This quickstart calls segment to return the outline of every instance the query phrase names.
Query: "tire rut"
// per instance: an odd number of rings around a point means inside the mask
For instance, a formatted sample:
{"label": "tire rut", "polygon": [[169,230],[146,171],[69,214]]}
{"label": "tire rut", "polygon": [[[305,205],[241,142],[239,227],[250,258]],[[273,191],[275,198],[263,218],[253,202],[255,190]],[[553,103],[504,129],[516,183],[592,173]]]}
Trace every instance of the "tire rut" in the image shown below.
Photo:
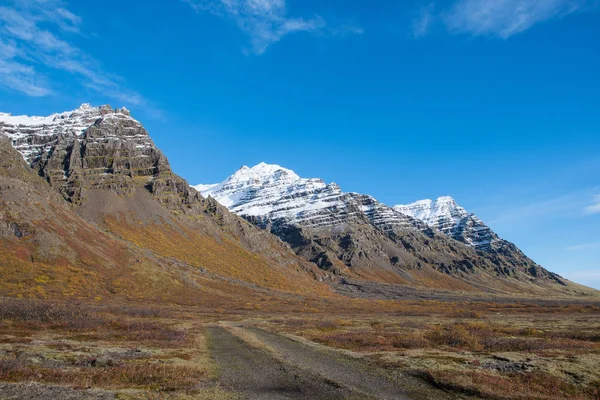
{"label": "tire rut", "polygon": [[210,352],[216,361],[220,372],[220,382],[224,388],[235,391],[240,394],[242,398],[252,400],[270,400],[303,399],[325,400],[350,399],[355,400],[368,398],[343,387],[336,383],[314,373],[280,361],[267,352],[253,347],[221,327],[207,327]]}
{"label": "tire rut", "polygon": [[[320,350],[277,334],[254,328],[245,328],[256,336],[259,340],[274,350],[286,360],[300,368],[309,370],[325,378],[351,390],[362,393],[376,399],[385,400],[408,400],[415,397],[407,395],[405,387],[409,382],[408,377],[401,377],[402,380],[385,376],[384,372],[366,362],[348,357],[332,351]],[[425,397],[415,396],[419,398],[431,398],[429,393]]]}

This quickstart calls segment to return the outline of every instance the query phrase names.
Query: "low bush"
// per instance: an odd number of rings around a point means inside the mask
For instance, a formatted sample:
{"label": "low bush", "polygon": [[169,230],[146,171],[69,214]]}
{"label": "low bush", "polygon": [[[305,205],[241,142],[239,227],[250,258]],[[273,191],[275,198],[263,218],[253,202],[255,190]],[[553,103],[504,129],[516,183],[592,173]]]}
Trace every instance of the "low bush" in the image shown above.
{"label": "low bush", "polygon": [[182,330],[176,329],[160,323],[151,321],[139,321],[111,320],[109,326],[115,336],[121,339],[140,342],[147,342],[151,341],[164,342],[175,344],[183,342],[186,338],[186,332]]}
{"label": "low bush", "polygon": [[106,311],[114,315],[119,316],[126,316],[140,318],[167,318],[172,317],[172,311],[164,308],[155,307],[147,306],[113,306],[108,308],[107,306]]}
{"label": "low bush", "polygon": [[198,380],[206,373],[194,368],[164,363],[136,362],[121,362],[110,365],[86,364],[72,369],[54,368],[31,363],[19,358],[7,359],[0,359],[0,381],[16,382],[33,381],[70,385],[77,388],[99,387],[108,388],[138,388],[160,390],[174,390],[190,388],[197,384]]}
{"label": "low bush", "polygon": [[600,393],[597,387],[588,387],[580,385],[575,385],[551,374],[538,371],[523,373],[515,373],[504,375],[480,371],[427,371],[422,375],[437,387],[487,399],[506,400],[554,400],[558,398],[567,398],[574,400],[597,399]]}
{"label": "low bush", "polygon": [[24,299],[15,299],[9,298],[0,300],[0,320],[8,320],[21,322],[49,324],[66,328],[71,328],[78,329],[95,327],[103,323],[103,320],[99,314],[86,305],[78,302],[68,302],[48,301]]}

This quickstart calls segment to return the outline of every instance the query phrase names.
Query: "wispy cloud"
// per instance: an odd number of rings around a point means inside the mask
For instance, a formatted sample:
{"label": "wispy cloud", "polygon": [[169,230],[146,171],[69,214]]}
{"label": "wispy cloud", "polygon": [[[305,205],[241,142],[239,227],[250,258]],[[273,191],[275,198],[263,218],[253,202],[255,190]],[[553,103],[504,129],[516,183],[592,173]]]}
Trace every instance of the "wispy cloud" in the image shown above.
{"label": "wispy cloud", "polygon": [[584,208],[584,213],[589,214],[600,214],[600,194],[595,194],[593,200],[593,204],[590,205]]}
{"label": "wispy cloud", "polygon": [[66,8],[66,4],[61,0],[10,0],[7,5],[0,6],[0,86],[20,92],[26,95],[39,97],[51,95],[54,91],[44,70],[48,68],[67,72],[79,79],[82,85],[114,99],[125,102],[127,106],[149,107],[147,101],[138,93],[124,88],[120,77],[104,72],[94,58],[70,42],[68,37],[81,34],[82,19]]}
{"label": "wispy cloud", "polygon": [[215,15],[225,16],[234,20],[238,27],[250,37],[250,52],[257,54],[263,54],[268,47],[282,39],[286,35],[297,32],[327,33],[331,35],[363,34],[362,28],[350,25],[346,25],[326,30],[327,25],[325,20],[318,15],[308,19],[300,17],[289,17],[287,11],[286,0],[182,0],[198,12],[209,12]]}
{"label": "wispy cloud", "polygon": [[485,35],[501,37],[505,39],[530,28],[536,24],[550,19],[562,17],[577,11],[586,5],[586,0],[461,0],[456,3],[447,14],[445,20],[451,31],[468,33],[475,35]]}
{"label": "wispy cloud", "polygon": [[435,3],[430,3],[430,4],[422,8],[418,14],[418,16],[413,22],[412,30],[412,34],[414,38],[420,38],[427,35],[436,16],[434,15],[435,9]]}
{"label": "wispy cloud", "polygon": [[580,213],[583,195],[582,193],[575,193],[556,197],[551,197],[502,211],[489,221],[490,226],[491,225],[509,222],[513,223],[516,221],[530,221],[535,219],[552,215],[565,214],[574,215]]}
{"label": "wispy cloud", "polygon": [[414,37],[421,37],[428,33],[430,25],[437,17],[443,22],[451,33],[460,34],[469,34],[475,36],[486,36],[507,39],[530,28],[539,23],[553,19],[561,18],[581,10],[593,4],[594,0],[455,0],[448,8],[440,9],[439,13],[433,14],[433,4],[425,9],[413,25]]}
{"label": "wispy cloud", "polygon": [[589,249],[600,248],[600,242],[594,242],[592,243],[586,243],[567,247],[566,250],[573,251],[585,250]]}
{"label": "wispy cloud", "polygon": [[8,44],[0,42],[0,86],[18,91],[32,97],[40,97],[50,94],[50,90],[48,84],[45,79],[37,74],[33,67],[14,61],[10,54],[5,52],[14,49],[13,44]]}

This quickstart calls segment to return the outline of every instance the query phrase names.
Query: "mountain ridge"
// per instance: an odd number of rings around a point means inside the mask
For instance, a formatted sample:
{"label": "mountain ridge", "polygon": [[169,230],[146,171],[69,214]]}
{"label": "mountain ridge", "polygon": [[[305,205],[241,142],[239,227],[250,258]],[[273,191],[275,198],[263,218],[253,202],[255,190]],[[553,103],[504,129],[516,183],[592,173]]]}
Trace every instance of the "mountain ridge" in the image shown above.
{"label": "mountain ridge", "polygon": [[[545,279],[560,285],[566,285],[564,279],[544,269],[524,254],[512,243],[502,240],[478,218],[461,207],[449,196],[440,197],[437,201],[421,201],[408,206],[389,207],[370,196],[357,193],[344,193],[336,183],[327,184],[319,178],[301,178],[293,171],[277,165],[270,165],[263,162],[251,168],[244,166],[219,184],[197,186],[204,196],[212,197],[235,213],[278,236],[308,260],[342,275],[356,273],[370,279],[383,273],[397,275],[400,281],[413,280],[414,271],[430,268],[473,284],[480,270],[485,270],[497,276],[537,282]],[[424,206],[431,208],[428,214]]]}
{"label": "mountain ridge", "polygon": [[458,204],[451,196],[442,196],[434,201],[429,199],[421,200],[415,202],[407,205],[396,205],[392,207],[396,210],[419,220],[431,227],[436,229],[455,239],[467,244],[474,248],[486,251],[495,247],[495,245],[502,241],[495,232],[474,214],[469,212]]}
{"label": "mountain ridge", "polygon": [[[300,177],[293,171],[275,164],[269,164],[262,162],[251,168],[244,166],[220,184],[203,184],[192,186],[204,196],[211,196],[234,212],[244,216],[260,217],[266,214],[272,214],[270,218],[275,219],[285,216],[293,222],[299,222],[294,215],[299,219],[306,210],[292,207],[288,204],[284,207],[277,206],[296,189],[281,189],[279,193],[273,190],[266,195],[281,197],[272,199],[270,203],[265,196],[260,199],[264,204],[260,208],[260,202],[253,199],[247,202],[253,194],[254,188],[261,186],[260,191],[265,191],[264,185],[276,183],[281,184],[312,186],[313,191],[330,188],[334,191],[341,193],[339,186],[334,183],[328,185],[322,180],[318,178],[309,179]],[[406,217],[406,223],[424,231],[431,227],[476,249],[489,249],[492,243],[502,240],[474,214],[468,212],[462,207],[450,196],[441,196],[435,201],[427,199],[417,201],[408,205],[397,205],[389,207],[370,196],[350,191],[347,195],[363,200],[362,210],[368,213],[369,209],[368,203],[380,205],[385,208],[389,219],[400,219],[399,215],[392,216],[395,211]],[[466,220],[475,222],[476,227],[467,235],[468,239],[461,240],[460,234],[455,233],[460,225],[463,236],[467,226]],[[486,230],[485,236],[490,236],[489,240],[480,240],[484,235],[475,235],[476,231]],[[250,195],[242,193],[244,183],[249,186]],[[284,173],[287,179],[277,181],[277,173]],[[385,222],[375,221],[374,224],[381,226]],[[473,240],[472,236],[477,236],[479,240]],[[310,203],[315,199],[310,199],[306,201]]]}
{"label": "mountain ridge", "polygon": [[[168,159],[156,146],[142,124],[133,118],[127,110],[83,105],[78,109],[45,117],[28,117],[0,114],[0,133],[6,135],[33,173],[82,218],[135,247],[180,263],[257,287],[293,292],[330,294],[328,286],[344,294],[344,289],[360,287],[366,297],[374,295],[365,291],[372,286],[377,293],[385,285],[416,288],[442,289],[486,293],[528,293],[539,295],[561,288],[566,293],[576,293],[579,287],[540,267],[511,244],[485,252],[471,247],[418,219],[402,213],[367,195],[343,192],[337,184],[315,179],[302,178],[292,171],[276,165],[260,164],[252,168],[243,167],[220,184],[197,187],[209,197],[204,197],[171,170]],[[241,210],[246,210],[245,218],[240,218]],[[226,194],[217,201],[217,193]],[[16,205],[25,210],[28,204]]]}
{"label": "mountain ridge", "polygon": [[[38,268],[13,253],[15,241],[24,243],[36,261],[39,248],[49,248],[54,252],[72,254],[69,263],[74,262],[88,252],[87,243],[80,253],[72,248],[81,246],[72,240],[68,230],[77,225],[94,227],[86,237],[102,242],[97,236],[108,234],[124,246],[118,247],[132,249],[148,272],[153,270],[144,261],[155,258],[160,264],[173,265],[167,269],[175,272],[175,278],[169,277],[176,288],[183,288],[195,298],[205,291],[197,289],[196,278],[188,277],[190,268],[205,275],[209,274],[220,282],[231,281],[231,289],[218,289],[229,296],[243,284],[247,290],[259,290],[271,293],[331,293],[330,289],[318,280],[327,280],[327,274],[294,254],[284,242],[230,212],[212,199],[205,199],[171,170],[167,159],[155,145],[143,125],[121,109],[114,110],[108,106],[94,107],[85,105],[74,111],[57,114],[47,118],[27,117],[30,123],[8,124],[6,114],[0,122],[0,136],[6,136],[11,150],[6,149],[6,154],[19,154],[20,162],[5,166],[5,172],[21,171],[2,192],[2,200],[14,197],[22,185],[22,179],[34,180],[49,208],[69,210],[67,214],[35,213],[35,205],[25,201],[25,196],[19,195],[19,201],[2,202],[5,208],[0,207],[0,222],[8,221],[0,236],[2,254],[8,258],[18,260],[9,275],[14,275],[16,280],[27,281],[19,272]],[[59,234],[45,226],[65,225]],[[30,226],[38,226],[33,235],[22,235]],[[60,267],[51,260],[46,267],[54,271]],[[155,285],[139,279],[141,286]],[[32,221],[27,215],[40,215]],[[60,273],[53,273],[60,281]],[[209,287],[215,285],[211,277]],[[102,254],[97,254],[103,265]],[[90,285],[105,294],[100,288]]]}

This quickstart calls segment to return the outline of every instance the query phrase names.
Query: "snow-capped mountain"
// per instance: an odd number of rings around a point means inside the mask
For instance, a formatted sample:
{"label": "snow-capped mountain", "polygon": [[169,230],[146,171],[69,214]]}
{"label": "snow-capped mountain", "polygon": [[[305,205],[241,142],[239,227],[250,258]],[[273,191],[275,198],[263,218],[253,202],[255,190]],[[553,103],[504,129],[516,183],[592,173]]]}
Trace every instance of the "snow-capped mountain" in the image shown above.
{"label": "snow-capped mountain", "polygon": [[438,230],[455,239],[465,243],[479,250],[490,250],[491,246],[500,241],[497,235],[474,214],[467,212],[463,207],[459,206],[453,198],[448,196],[444,196],[434,200],[421,200],[408,205],[397,205],[393,207],[395,210],[419,220],[431,227]]}
{"label": "snow-capped mountain", "polygon": [[[327,280],[371,296],[381,296],[379,283],[410,285],[465,290],[514,291],[515,285],[532,282],[565,284],[559,278],[537,265],[512,244],[502,241],[488,252],[476,251],[465,243],[480,246],[480,238],[460,242],[442,233],[446,225],[468,227],[466,212],[454,205],[439,211],[413,210],[418,218],[440,214],[434,229],[424,222],[379,202],[371,196],[344,192],[334,183],[328,184],[319,179],[306,179],[283,167],[262,163],[252,168],[244,167],[222,183],[196,186],[208,199],[204,198],[171,170],[167,159],[155,145],[141,123],[131,117],[126,109],[113,110],[110,106],[93,107],[85,104],[75,110],[45,117],[14,116],[0,113],[0,145],[4,146],[4,165],[11,165],[20,154],[31,166],[29,173],[39,187],[46,185],[39,177],[43,177],[59,203],[58,193],[83,217],[98,224],[107,223],[107,216],[120,216],[113,221],[122,233],[130,221],[159,223],[171,220],[169,211],[186,227],[180,231],[186,237],[199,234],[200,249],[219,249],[220,244],[235,245],[207,254],[199,249],[193,256],[194,264],[216,261],[219,266],[228,266],[237,253],[244,271],[253,259],[261,266],[275,265],[281,274],[278,283],[288,279],[288,274],[308,270],[314,278]],[[161,232],[151,242],[167,240],[173,230]],[[357,279],[368,284],[348,285],[346,279]],[[288,244],[284,245],[267,232],[273,233]],[[10,191],[19,186],[10,184],[2,189]],[[246,221],[227,211],[226,207],[244,217]],[[258,230],[247,222],[254,223],[265,230]],[[304,261],[289,253],[290,248]],[[214,244],[210,238],[220,238]],[[172,242],[172,249],[180,245]]]}
{"label": "snow-capped mountain", "polygon": [[492,244],[500,240],[496,234],[478,218],[461,207],[450,197],[441,197],[435,201],[429,200],[421,200],[409,205],[386,206],[370,196],[353,193],[343,193],[336,183],[327,184],[319,179],[310,179],[302,178],[292,171],[281,166],[262,163],[250,168],[244,166],[221,184],[199,185],[194,187],[205,196],[210,196],[236,214],[246,217],[252,217],[256,220],[269,221],[283,220],[290,224],[316,229],[333,227],[342,223],[351,223],[366,217],[375,226],[384,231],[400,228],[434,229],[479,250],[489,250]]}
{"label": "snow-capped mountain", "polygon": [[261,163],[251,168],[245,166],[221,183],[195,186],[202,195],[211,197],[233,212],[276,235],[287,243],[300,255],[324,269],[343,275],[357,270],[361,277],[370,276],[374,279],[418,279],[408,271],[426,269],[464,278],[469,282],[473,274],[489,274],[520,279],[555,278],[520,251],[515,245],[501,239],[478,218],[461,207],[451,197],[442,197],[435,201],[425,200],[406,206],[389,207],[368,195],[343,192],[336,183],[327,184],[320,179],[306,179],[281,166]]}
{"label": "snow-capped mountain", "polygon": [[[60,138],[70,140],[81,137],[89,127],[93,125],[100,119],[108,122],[114,120],[125,121],[126,129],[130,128],[132,131],[142,125],[131,117],[129,111],[125,108],[113,110],[110,106],[93,107],[87,103],[74,110],[50,115],[45,117],[35,116],[15,116],[5,113],[0,113],[0,133],[9,137],[12,141],[14,147],[22,154],[26,161],[32,164],[40,158],[43,154],[48,153]],[[136,146],[145,147],[152,145],[148,135],[136,135],[132,134],[130,138],[136,140]]]}
{"label": "snow-capped mountain", "polygon": [[[154,178],[162,172],[170,174],[170,168],[165,157],[155,145],[149,135],[140,122],[131,117],[129,111],[125,108],[113,110],[109,105],[94,107],[84,104],[75,110],[51,115],[47,117],[14,116],[4,113],[0,114],[0,135],[7,136],[15,149],[19,151],[32,168],[52,186],[59,189],[65,198],[76,203],[83,201],[89,189],[109,189],[121,194],[131,193],[135,188],[135,177],[140,181],[146,178],[146,184],[159,185]],[[190,191],[186,184],[184,191]]]}
{"label": "snow-capped mountain", "polygon": [[284,221],[288,224],[296,225],[312,229],[324,229],[368,220],[376,226],[384,229],[390,226],[397,227],[423,227],[419,222],[380,203],[370,196],[342,192],[339,186],[334,183],[327,184],[320,179],[308,179],[299,177],[295,172],[277,165],[261,163],[251,168],[244,166],[220,184],[194,186],[203,196],[210,196],[236,214],[265,222]]}

